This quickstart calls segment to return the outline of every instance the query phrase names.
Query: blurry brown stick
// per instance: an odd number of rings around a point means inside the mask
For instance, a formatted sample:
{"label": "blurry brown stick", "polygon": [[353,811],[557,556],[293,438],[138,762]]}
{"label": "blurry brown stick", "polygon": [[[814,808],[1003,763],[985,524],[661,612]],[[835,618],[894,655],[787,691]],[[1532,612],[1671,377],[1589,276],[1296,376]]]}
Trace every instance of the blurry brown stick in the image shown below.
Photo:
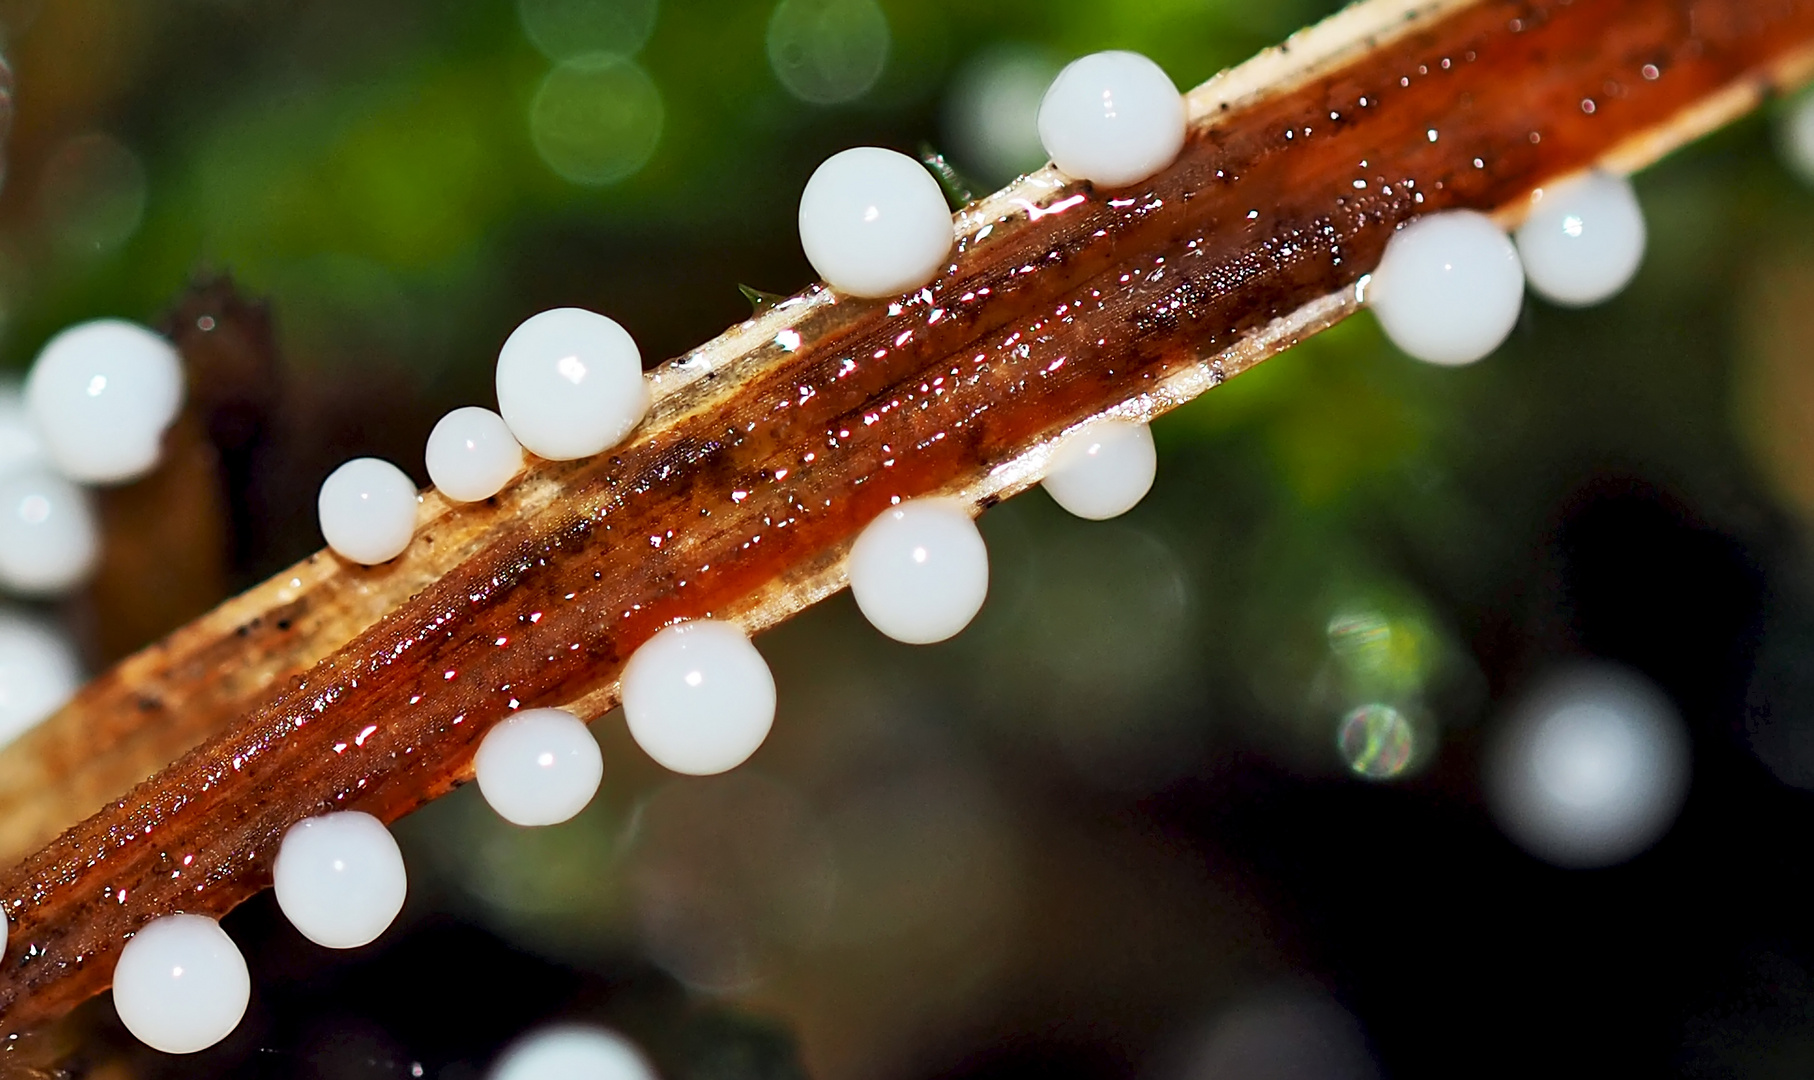
{"label": "blurry brown stick", "polygon": [[981,509],[1036,482],[1056,435],[1105,412],[1150,419],[1357,309],[1356,287],[1397,225],[1422,212],[1465,205],[1517,219],[1531,189],[1594,164],[1631,170],[1750,108],[1803,73],[1814,41],[1814,0],[1552,0],[1413,3],[1373,0],[1192,91],[1193,136],[1175,166],[1131,190],[1099,191],[1044,170],[961,212],[955,265],[924,292],[886,304],[811,289],[655,371],[655,412],[625,447],[583,462],[539,463],[494,502],[458,508],[427,492],[414,545],[396,564],[362,570],[320,553],[122,663],[0,758],[0,848],[21,861],[0,879],[13,934],[0,982],[0,1028],[16,1032],[105,988],[118,947],[144,921],[178,910],[220,915],[265,885],[278,840],[293,821],[334,808],[360,808],[390,821],[462,782],[486,727],[519,706],[567,704],[592,717],[614,706],[621,662],[661,624],[707,614],[763,630],[843,586],[842,558],[855,532],[895,500],[943,492]]}

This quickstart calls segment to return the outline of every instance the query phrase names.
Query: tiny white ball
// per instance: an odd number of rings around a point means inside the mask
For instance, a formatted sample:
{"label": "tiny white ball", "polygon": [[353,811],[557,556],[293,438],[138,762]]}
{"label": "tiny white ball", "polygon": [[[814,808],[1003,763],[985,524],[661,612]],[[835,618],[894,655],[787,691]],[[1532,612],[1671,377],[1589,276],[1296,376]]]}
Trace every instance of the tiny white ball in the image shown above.
{"label": "tiny white ball", "polygon": [[318,497],[319,526],[328,545],[340,556],[361,564],[374,565],[396,558],[408,547],[414,533],[419,496],[412,480],[397,466],[377,458],[357,458],[340,465],[322,484]]}
{"label": "tiny white ball", "polygon": [[1636,273],[1645,251],[1647,233],[1643,211],[1629,179],[1597,171],[1542,191],[1525,223],[1516,231],[1516,242],[1524,273],[1534,291],[1564,306],[1587,306],[1604,301],[1622,289]]}
{"label": "tiny white ball", "polygon": [[1521,309],[1525,281],[1516,248],[1503,231],[1484,215],[1467,209],[1430,214],[1414,221],[1392,236],[1365,294],[1388,337],[1410,356],[1432,363],[1453,366],[1471,363],[1494,351],[1511,332]]}
{"label": "tiny white ball", "polygon": [[531,1033],[510,1046],[492,1067],[487,1080],[657,1080],[656,1073],[635,1045],[616,1033],[588,1026],[562,1025]]}
{"label": "tiny white ball", "polygon": [[175,914],[159,918],[141,927],[122,949],[113,976],[112,999],[123,1025],[140,1041],[159,1051],[176,1054],[197,1052],[213,1045],[231,1033],[241,1020],[249,1002],[251,985],[248,968],[238,948],[214,920],[191,914]]}
{"label": "tiny white ball", "polygon": [[99,537],[88,495],[63,478],[40,469],[32,468],[0,478],[0,585],[23,595],[45,596],[63,593],[83,582],[91,574],[99,555]]}
{"label": "tiny white ball", "polygon": [[1187,118],[1184,100],[1162,68],[1142,54],[1110,50],[1081,57],[1063,69],[1045,93],[1038,115],[1039,136],[1046,151],[1061,173],[1107,187],[1121,187],[1142,181],[1164,169],[1176,158],[1186,139]]}
{"label": "tiny white ball", "polygon": [[622,441],[646,414],[652,399],[642,372],[640,351],[631,335],[615,320],[580,308],[558,308],[533,315],[514,330],[501,348],[496,371],[496,390],[502,417],[519,444],[546,459],[569,460],[595,455]]}
{"label": "tiny white ball", "polygon": [[463,407],[449,412],[436,425],[428,438],[425,455],[427,471],[432,482],[443,495],[455,501],[470,502],[486,499],[500,491],[523,466],[522,449],[501,416],[490,410],[478,407]]}
{"label": "tiny white ball", "polygon": [[123,320],[101,319],[74,325],[54,336],[37,355],[26,381],[25,395],[35,428],[53,465],[66,476],[84,483],[105,484],[131,480],[156,466],[163,433],[176,417],[183,401],[184,375],[176,350],[168,341],[144,327]]}
{"label": "tiny white ball", "polygon": [[905,643],[926,644],[947,639],[962,630],[979,611],[988,591],[988,562],[986,546],[973,520],[958,501],[943,498],[909,500],[882,513],[864,528],[851,549],[848,574],[854,598],[865,617],[883,634]]}
{"label": "tiny white ball", "polygon": [[292,925],[308,939],[327,948],[346,949],[364,946],[382,935],[401,910],[407,893],[407,876],[401,852],[391,832],[373,815],[356,811],[339,811],[299,821],[285,832],[273,869],[275,899]]}
{"label": "tiny white ball", "polygon": [[889,297],[923,287],[936,276],[954,244],[954,223],[940,186],[922,164],[900,153],[876,147],[857,147],[835,154],[820,165],[806,184],[799,206],[798,223],[802,245],[808,260],[825,281],[842,292],[861,297]]}
{"label": "tiny white ball", "polygon": [[476,780],[483,797],[500,816],[519,826],[545,826],[567,821],[584,809],[598,790],[603,774],[602,752],[587,725],[571,713],[557,708],[526,709],[500,722],[485,735],[474,758]]}
{"label": "tiny white ball", "polygon": [[625,720],[634,739],[656,762],[673,771],[690,775],[709,775],[724,772],[744,762],[760,747],[772,726],[776,705],[775,681],[763,657],[738,626],[718,620],[698,620],[664,628],[638,648],[624,668],[621,681]]}
{"label": "tiny white ball", "polygon": [[0,613],[0,747],[5,745],[68,702],[80,684],[80,663],[68,638],[36,620],[9,613]]}
{"label": "tiny white ball", "polygon": [[1101,520],[1116,517],[1133,508],[1150,491],[1156,475],[1156,449],[1149,426],[1143,423],[1111,418],[1090,423],[1066,436],[1054,452],[1042,485],[1058,504],[1072,514],[1086,519]]}

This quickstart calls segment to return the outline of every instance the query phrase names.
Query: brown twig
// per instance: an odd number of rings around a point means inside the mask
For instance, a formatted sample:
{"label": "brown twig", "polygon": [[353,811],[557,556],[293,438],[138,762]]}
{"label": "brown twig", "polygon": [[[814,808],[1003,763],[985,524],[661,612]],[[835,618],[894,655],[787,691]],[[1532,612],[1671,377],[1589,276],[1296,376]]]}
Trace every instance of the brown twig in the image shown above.
{"label": "brown twig", "polygon": [[[144,921],[177,910],[219,915],[264,886],[279,837],[298,818],[355,806],[391,820],[463,781],[485,728],[519,706],[568,703],[593,716],[613,706],[622,660],[661,624],[712,614],[760,631],[843,586],[842,558],[855,532],[895,499],[947,492],[983,508],[1036,482],[1055,436],[1105,411],[1150,418],[1357,309],[1356,287],[1397,225],[1421,212],[1467,205],[1515,218],[1532,188],[1596,163],[1631,169],[1750,107],[1805,68],[1814,36],[1814,0],[1482,0],[1420,4],[1373,0],[1192,92],[1193,136],[1175,166],[1128,191],[1098,191],[1045,170],[960,213],[955,264],[926,290],[886,304],[811,289],[655,372],[656,411],[625,447],[585,462],[540,463],[493,504],[455,508],[426,493],[416,543],[397,563],[365,571],[319,554],[123,663],[0,761],[0,838],[14,853],[112,799],[0,878],[14,933],[0,981],[1,1028],[16,1032],[105,988],[118,947]],[[206,735],[207,740],[166,766],[167,754]]]}

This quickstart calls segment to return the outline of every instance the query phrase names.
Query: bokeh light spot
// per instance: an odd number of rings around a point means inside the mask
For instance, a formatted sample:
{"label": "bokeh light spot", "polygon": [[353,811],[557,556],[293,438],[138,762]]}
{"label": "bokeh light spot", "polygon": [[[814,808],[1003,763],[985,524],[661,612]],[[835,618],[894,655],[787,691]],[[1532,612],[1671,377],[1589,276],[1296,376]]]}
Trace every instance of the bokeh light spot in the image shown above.
{"label": "bokeh light spot", "polygon": [[659,0],[517,0],[518,13],[525,34],[534,46],[553,61],[564,61],[588,54],[601,54],[622,57],[633,56],[646,44],[654,28]]}
{"label": "bokeh light spot", "polygon": [[532,103],[530,113],[531,135],[537,150],[549,167],[566,179],[578,184],[601,185],[619,181],[637,172],[648,160],[658,144],[665,116],[660,90],[642,69],[630,61],[606,54],[590,53],[558,64],[545,78]]}
{"label": "bokeh light spot", "polygon": [[1598,662],[1550,676],[1513,709],[1488,751],[1486,780],[1489,806],[1506,835],[1535,856],[1564,867],[1600,867],[1621,862],[1652,846],[1672,825],[1685,797],[1689,774],[1689,748],[1686,730],[1668,697],[1641,675]]}
{"label": "bokeh light spot", "polygon": [[1338,748],[1349,768],[1357,775],[1374,780],[1391,779],[1401,774],[1410,762],[1415,744],[1414,731],[1410,721],[1398,710],[1386,704],[1371,703],[1356,708],[1345,717],[1338,730]]}
{"label": "bokeh light spot", "polygon": [[72,253],[98,254],[119,247],[139,229],[147,202],[146,172],[138,156],[117,140],[103,133],[87,133],[70,138],[56,149],[45,164],[41,177],[39,195],[45,222],[59,248]]}
{"label": "bokeh light spot", "polygon": [[874,0],[782,0],[770,18],[766,47],[772,68],[782,85],[797,98],[816,104],[834,104],[854,100],[868,91],[881,75],[889,53],[890,33],[886,17]]}
{"label": "bokeh light spot", "polygon": [[1048,160],[1037,130],[1037,113],[1044,94],[1060,67],[1055,58],[1033,46],[1010,44],[987,49],[966,60],[952,80],[944,101],[943,125],[958,165],[991,184],[1000,184],[1043,165]]}

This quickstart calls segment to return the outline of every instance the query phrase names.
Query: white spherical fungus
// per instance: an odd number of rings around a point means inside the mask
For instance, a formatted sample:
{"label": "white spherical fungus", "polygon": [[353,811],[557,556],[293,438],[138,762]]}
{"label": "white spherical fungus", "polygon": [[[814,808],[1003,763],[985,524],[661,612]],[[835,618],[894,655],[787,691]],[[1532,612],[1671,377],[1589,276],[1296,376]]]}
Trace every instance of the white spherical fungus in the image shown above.
{"label": "white spherical fungus", "polygon": [[487,499],[499,492],[523,466],[522,448],[500,415],[481,407],[464,407],[449,412],[437,423],[428,438],[425,455],[427,471],[432,482],[445,497],[459,502],[472,502]]}
{"label": "white spherical fungus", "polygon": [[1538,192],[1529,217],[1516,233],[1517,248],[1527,281],[1536,292],[1555,303],[1567,306],[1590,306],[1608,299],[1624,287],[1636,273],[1645,251],[1647,232],[1642,209],[1629,179],[1596,171]]}
{"label": "white spherical fungus", "polygon": [[567,821],[583,810],[597,792],[603,773],[602,754],[587,725],[571,713],[557,708],[526,709],[497,724],[484,737],[475,756],[476,781],[485,800],[500,816],[519,826],[547,826]]}
{"label": "white spherical fungus", "polygon": [[1054,452],[1042,485],[1059,505],[1076,516],[1092,520],[1104,520],[1118,516],[1133,508],[1150,491],[1156,475],[1156,449],[1149,426],[1143,423],[1111,418],[1090,423],[1065,436]]}
{"label": "white spherical fungus", "polygon": [[1594,665],[1551,678],[1515,708],[1488,751],[1486,781],[1488,804],[1500,826],[1512,840],[1538,858],[1565,867],[1598,867],[1625,861],[1651,846],[1672,824],[1685,798],[1689,773],[1688,737],[1681,720],[1663,692],[1638,675],[1609,665]]}
{"label": "white spherical fungus", "polygon": [[1433,213],[1412,222],[1392,236],[1365,294],[1388,337],[1403,351],[1420,360],[1447,366],[1466,365],[1491,353],[1510,334],[1521,310],[1524,280],[1516,248],[1504,232],[1487,217],[1474,211],[1460,210]]}
{"label": "white spherical fungus", "polygon": [[491,1069],[487,1080],[657,1080],[656,1073],[635,1045],[616,1033],[599,1028],[579,1025],[562,1025],[531,1033],[508,1048]]}
{"label": "white spherical fungus", "polygon": [[826,282],[842,292],[861,297],[888,297],[918,289],[933,280],[949,255],[955,236],[951,214],[938,183],[921,163],[894,151],[873,147],[858,147],[835,154],[820,165],[803,190],[798,217],[800,237],[807,259]]}
{"label": "white spherical fungus", "polygon": [[652,397],[642,373],[641,354],[633,338],[619,323],[605,316],[576,307],[547,310],[527,319],[507,338],[500,352],[496,370],[496,388],[501,416],[518,442],[533,453],[553,460],[570,460],[595,455],[622,441],[647,413]]}
{"label": "white spherical fungus", "polygon": [[396,558],[407,548],[414,534],[419,495],[413,481],[397,466],[377,458],[357,458],[340,465],[322,484],[318,497],[318,514],[321,531],[329,547],[347,560],[372,566]]}
{"label": "white spherical fungus", "polygon": [[1038,113],[1038,130],[1043,146],[1061,173],[1105,187],[1121,187],[1143,181],[1165,168],[1176,158],[1186,139],[1187,121],[1184,100],[1162,68],[1142,54],[1110,50],[1081,57],[1063,69],[1046,92]]}
{"label": "white spherical fungus", "polygon": [[776,706],[775,682],[765,660],[738,626],[718,620],[698,620],[663,628],[636,650],[624,668],[621,680],[623,706],[627,725],[638,745],[658,763],[675,772],[691,775],[709,775],[724,772],[746,761],[764,741],[772,725]]}
{"label": "white spherical fungus", "polygon": [[21,595],[48,596],[63,593],[83,582],[92,572],[99,555],[99,536],[87,494],[61,477],[35,467],[0,478],[0,585]]}
{"label": "white spherical fungus", "polygon": [[73,696],[81,681],[79,660],[68,638],[35,619],[0,612],[0,747],[5,745],[61,707]]}
{"label": "white spherical fungus", "polygon": [[173,913],[146,924],[123,946],[113,976],[112,999],[122,1023],[135,1037],[156,1050],[174,1054],[193,1053],[214,1045],[237,1028],[249,1002],[251,985],[248,968],[238,948],[214,920],[198,915]]}
{"label": "white spherical fungus", "polygon": [[988,561],[985,543],[973,520],[959,502],[941,497],[906,501],[887,510],[867,525],[854,543],[849,557],[848,574],[855,601],[869,622],[887,636],[906,643],[926,644],[944,640],[964,629],[980,609],[988,588]]}
{"label": "white spherical fungus", "polygon": [[184,374],[175,349],[168,341],[144,327],[123,320],[100,319],[71,326],[53,337],[38,354],[26,379],[25,396],[34,426],[50,460],[61,473],[78,482],[101,484],[124,482],[148,472],[158,461],[163,433],[178,415],[184,395]]}
{"label": "white spherical fungus", "polygon": [[355,811],[341,811],[299,821],[285,832],[273,869],[275,897],[285,916],[302,935],[322,946],[338,949],[357,948],[373,941],[389,927],[402,908],[407,892],[407,876],[401,852],[391,832],[373,815]]}

